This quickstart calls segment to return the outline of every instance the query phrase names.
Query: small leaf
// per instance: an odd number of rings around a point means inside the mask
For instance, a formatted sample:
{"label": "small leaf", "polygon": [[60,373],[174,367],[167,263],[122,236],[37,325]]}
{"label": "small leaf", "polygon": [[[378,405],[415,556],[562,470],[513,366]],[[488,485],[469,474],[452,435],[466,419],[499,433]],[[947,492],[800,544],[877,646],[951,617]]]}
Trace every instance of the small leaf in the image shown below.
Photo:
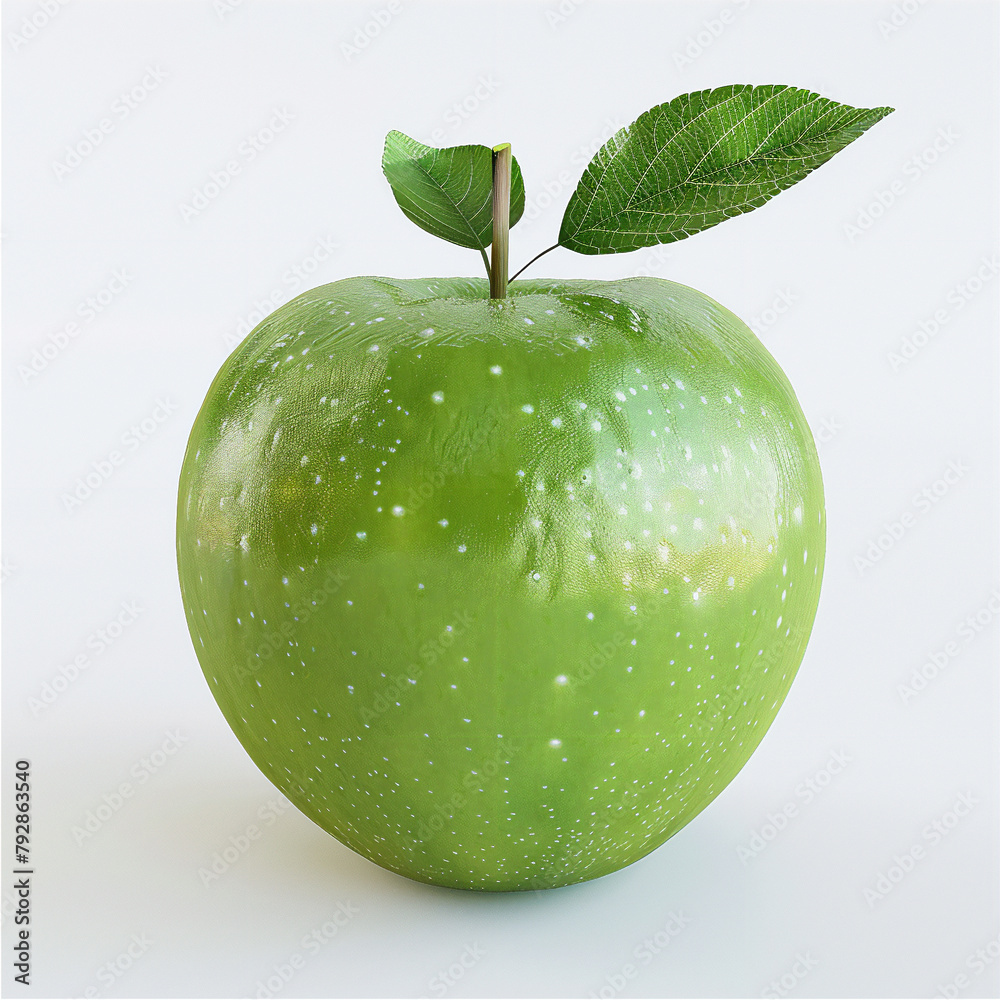
{"label": "small leaf", "polygon": [[[490,245],[492,238],[492,148],[480,145],[468,145],[439,149],[424,145],[398,131],[392,131],[387,134],[383,156],[383,170],[399,206],[409,219],[431,234],[464,247],[481,250]],[[512,163],[510,225],[514,226],[523,213],[525,197],[520,169],[515,158]]]}
{"label": "small leaf", "polygon": [[857,109],[828,100],[810,91],[779,85],[760,86],[738,85],[684,95],[648,111],[609,140],[588,165],[565,211],[558,244],[582,254],[616,253],[676,241],[759,206],[815,169],[891,112],[892,108]]}

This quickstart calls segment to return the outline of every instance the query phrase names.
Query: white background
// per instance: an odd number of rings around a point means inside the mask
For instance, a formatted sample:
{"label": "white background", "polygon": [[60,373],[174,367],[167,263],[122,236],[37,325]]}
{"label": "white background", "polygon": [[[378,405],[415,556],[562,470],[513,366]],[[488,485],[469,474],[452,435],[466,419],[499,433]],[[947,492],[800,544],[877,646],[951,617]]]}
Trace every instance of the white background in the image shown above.
{"label": "white background", "polygon": [[[40,2],[3,4],[4,896],[3,985],[7,996],[250,997],[298,953],[304,960],[280,996],[442,996],[438,972],[467,957],[449,996],[662,996],[761,996],[854,996],[932,996],[964,974],[952,996],[994,997],[1000,989],[1000,960],[977,967],[976,949],[999,951],[997,828],[997,320],[997,5],[989,3],[570,3],[402,3],[383,26],[369,19],[388,3],[72,1],[47,20]],[[898,109],[816,173],[760,210],[668,248],[600,258],[553,251],[532,275],[614,277],[647,272],[696,286],[753,323],[788,375],[819,440],[830,514],[826,577],[815,632],[791,694],[757,754],[720,798],[663,847],[624,872],[568,889],[503,896],[429,888],[386,872],[349,851],[292,808],[209,886],[198,875],[277,795],[230,733],[202,677],[185,626],[173,559],[175,486],[187,433],[210,381],[259,303],[353,274],[480,274],[480,257],[427,236],[399,213],[379,167],[384,134],[394,127],[434,144],[512,142],[526,181],[530,209],[511,239],[513,267],[555,241],[562,210],[590,152],[617,127],[680,93],[737,82],[796,84],[856,106]],[[33,761],[34,984],[28,991],[11,982],[11,771],[18,756]],[[63,499],[95,463],[124,448],[127,460],[72,510]],[[233,158],[241,169],[203,211],[185,221],[180,208]],[[949,642],[956,653],[920,692],[904,700],[898,688]],[[917,843],[924,856],[871,906],[864,893]],[[131,796],[82,843],[72,832],[125,782]],[[312,956],[301,943],[342,905],[358,912]],[[635,953],[675,912],[689,922],[650,962]],[[737,851],[789,804],[797,815],[752,858]],[[279,110],[293,118],[251,162],[240,150]],[[111,646],[95,652],[96,635],[127,602],[142,608]],[[811,803],[799,793],[836,752],[851,759]],[[113,126],[94,150],[66,171],[68,152],[106,117]],[[49,704],[31,705],[80,653],[89,663]],[[32,356],[74,321],[77,335],[27,378]],[[128,283],[88,320],[87,304],[119,271]],[[121,438],[146,417],[156,426],[139,448],[125,448]],[[181,747],[150,771],[140,762],[171,738]],[[889,360],[906,338],[923,345],[896,371]],[[938,844],[924,836],[927,824],[957,821]],[[115,101],[136,86],[142,99],[122,117]],[[374,37],[353,53],[344,49],[368,23]],[[975,803],[961,818],[949,811],[963,793]],[[878,562],[857,562],[883,536]],[[919,334],[941,309],[938,334]],[[968,641],[960,625],[980,614]]]}

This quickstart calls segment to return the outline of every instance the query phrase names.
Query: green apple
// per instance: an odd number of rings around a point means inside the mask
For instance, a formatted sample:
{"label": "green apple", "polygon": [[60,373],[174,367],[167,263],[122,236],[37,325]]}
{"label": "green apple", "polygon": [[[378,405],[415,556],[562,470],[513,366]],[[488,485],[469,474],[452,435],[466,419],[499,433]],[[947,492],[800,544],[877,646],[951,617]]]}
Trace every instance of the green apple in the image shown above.
{"label": "green apple", "polygon": [[178,546],[188,623],[208,681],[232,728],[258,766],[301,810],[351,848],[392,870],[422,881],[486,890],[558,885],[604,875],[647,854],[689,821],[731,781],[764,735],[795,676],[817,607],[824,554],[823,490],[815,447],[793,391],[770,355],[740,319],[697,291],[659,279],[515,282],[502,304],[488,299],[484,279],[400,281],[356,277],[311,290],[268,317],[222,368],[195,423],[181,478]]}
{"label": "green apple", "polygon": [[[344,844],[389,870],[423,882],[478,890],[519,890],[570,884],[611,873],[651,852],[703,810],[740,771],[772,723],[801,662],[817,608],[825,553],[823,484],[814,443],[796,396],[776,362],[742,321],[707,295],[656,277],[606,281],[506,279],[504,239],[524,197],[508,152],[470,146],[432,152],[402,136],[390,177],[403,210],[426,228],[483,250],[492,223],[491,280],[350,278],[312,289],[266,317],[221,368],[195,421],[179,480],[177,547],[182,596],[194,646],[212,693],[253,762],[298,808]],[[616,231],[571,202],[560,243],[587,252],[602,239],[635,241],[636,222],[624,209]],[[429,176],[443,193],[455,176],[472,190],[490,168],[474,211],[452,196],[435,216],[418,187]],[[580,188],[595,205],[593,183]]]}

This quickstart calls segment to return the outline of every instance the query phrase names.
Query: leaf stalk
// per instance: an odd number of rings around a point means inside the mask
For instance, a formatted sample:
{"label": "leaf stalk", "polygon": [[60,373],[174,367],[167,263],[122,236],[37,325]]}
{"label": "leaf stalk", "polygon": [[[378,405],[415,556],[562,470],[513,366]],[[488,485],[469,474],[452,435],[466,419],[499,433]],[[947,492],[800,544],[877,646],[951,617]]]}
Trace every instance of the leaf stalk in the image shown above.
{"label": "leaf stalk", "polygon": [[517,271],[509,280],[512,281],[516,279],[520,274],[541,257],[560,246],[560,244],[556,243],[537,254]]}

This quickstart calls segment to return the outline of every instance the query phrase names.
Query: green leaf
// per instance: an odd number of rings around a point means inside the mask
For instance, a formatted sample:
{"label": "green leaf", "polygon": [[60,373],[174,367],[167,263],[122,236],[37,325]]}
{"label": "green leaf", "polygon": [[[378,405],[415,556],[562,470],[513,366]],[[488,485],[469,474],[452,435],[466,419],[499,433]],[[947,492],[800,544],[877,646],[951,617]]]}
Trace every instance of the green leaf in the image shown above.
{"label": "green leaf", "polygon": [[[480,145],[468,145],[439,149],[424,145],[398,131],[392,131],[387,134],[383,156],[383,170],[399,206],[409,219],[431,234],[464,247],[481,250],[490,245],[492,238],[492,148]],[[523,213],[525,198],[523,180],[515,158],[512,163],[510,226],[514,226]]]}
{"label": "green leaf", "polygon": [[566,209],[559,234],[559,245],[583,254],[616,253],[676,241],[755,208],[798,181],[891,112],[892,108],[858,109],[834,102],[808,91],[781,85],[758,86],[736,85],[684,95],[648,111],[609,140],[588,165]]}

